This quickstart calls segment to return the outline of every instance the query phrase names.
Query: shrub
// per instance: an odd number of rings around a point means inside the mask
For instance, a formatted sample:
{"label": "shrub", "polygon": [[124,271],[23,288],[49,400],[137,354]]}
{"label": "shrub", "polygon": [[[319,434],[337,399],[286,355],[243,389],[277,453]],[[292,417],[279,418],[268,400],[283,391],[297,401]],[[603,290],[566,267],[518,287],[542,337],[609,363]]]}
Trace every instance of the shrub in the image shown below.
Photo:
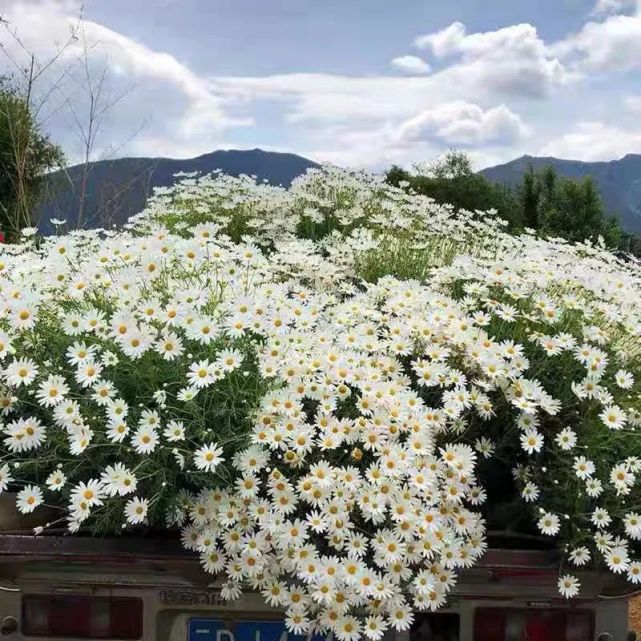
{"label": "shrub", "polygon": [[[0,488],[18,490],[18,508],[26,513],[44,502],[64,507],[69,528],[98,532],[147,525],[181,527],[184,546],[197,552],[206,571],[224,574],[223,596],[232,599],[248,588],[262,592],[268,603],[284,608],[290,631],[333,630],[340,639],[380,638],[386,628],[407,629],[414,609],[435,609],[444,603],[460,569],[472,565],[486,550],[484,469],[508,462],[538,531],[564,549],[563,566],[603,563],[637,583],[641,566],[634,558],[641,533],[637,476],[641,467],[639,388],[641,270],[597,246],[506,234],[495,216],[455,210],[382,183],[378,178],[327,168],[310,172],[286,191],[220,175],[185,181],[158,194],[124,232],[83,232],[3,249],[1,270],[4,446]],[[558,587],[568,597],[577,593],[579,580],[564,573]]]}

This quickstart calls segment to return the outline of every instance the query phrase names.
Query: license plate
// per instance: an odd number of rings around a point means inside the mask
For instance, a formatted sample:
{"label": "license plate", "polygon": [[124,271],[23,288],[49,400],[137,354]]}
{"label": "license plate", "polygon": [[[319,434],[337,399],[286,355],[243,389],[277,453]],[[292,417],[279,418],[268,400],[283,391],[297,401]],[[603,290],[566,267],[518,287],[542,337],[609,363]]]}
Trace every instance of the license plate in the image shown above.
{"label": "license plate", "polygon": [[220,620],[205,618],[191,618],[188,623],[188,641],[327,641],[320,635],[315,635],[310,639],[309,635],[295,635],[287,631],[283,621],[240,621],[233,623],[226,623]]}

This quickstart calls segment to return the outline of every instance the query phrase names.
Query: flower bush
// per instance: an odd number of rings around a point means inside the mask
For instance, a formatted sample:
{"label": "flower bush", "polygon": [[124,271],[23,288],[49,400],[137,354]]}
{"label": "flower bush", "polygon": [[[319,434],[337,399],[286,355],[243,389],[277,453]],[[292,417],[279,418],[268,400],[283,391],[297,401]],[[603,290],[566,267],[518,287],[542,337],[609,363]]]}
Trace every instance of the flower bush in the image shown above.
{"label": "flower bush", "polygon": [[487,547],[485,470],[509,461],[523,501],[541,535],[557,541],[563,553],[559,590],[569,598],[579,593],[579,579],[567,568],[602,564],[634,583],[641,581],[638,543],[641,538],[640,474],[641,268],[591,244],[573,245],[528,234],[510,236],[492,213],[458,211],[390,186],[373,176],[325,168],[308,172],[287,190],[222,175],[186,177],[172,189],[159,190],[146,208],[119,232],[77,232],[39,240],[27,235],[20,246],[1,246],[0,269],[3,446],[0,489],[17,492],[17,509],[26,514],[44,504],[58,506],[70,531],[111,532],[138,526],[180,527],[185,547],[198,553],[205,571],[222,575],[222,596],[233,600],[245,589],[260,591],[269,604],[283,608],[290,631],[332,630],[341,640],[380,639],[387,628],[408,629],[415,611],[443,605],[461,569],[473,565]]}

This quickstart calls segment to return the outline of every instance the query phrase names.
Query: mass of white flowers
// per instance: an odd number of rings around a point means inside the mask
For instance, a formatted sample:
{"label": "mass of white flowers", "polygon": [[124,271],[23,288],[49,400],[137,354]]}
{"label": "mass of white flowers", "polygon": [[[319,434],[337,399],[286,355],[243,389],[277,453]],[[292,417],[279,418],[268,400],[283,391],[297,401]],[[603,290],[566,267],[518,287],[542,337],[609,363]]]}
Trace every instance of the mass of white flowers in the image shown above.
{"label": "mass of white flowers", "polygon": [[1,420],[0,491],[14,491],[18,511],[38,513],[39,505],[58,506],[69,531],[111,532],[140,526],[181,527],[184,546],[198,553],[205,570],[221,576],[223,597],[233,599],[249,588],[285,611],[287,628],[292,632],[331,631],[342,641],[379,640],[386,629],[407,630],[416,611],[443,606],[461,569],[472,566],[487,549],[483,469],[509,465],[533,527],[565,550],[559,591],[572,598],[581,585],[568,569],[599,562],[636,583],[641,581],[641,563],[635,559],[641,537],[641,438],[641,267],[592,244],[573,245],[528,234],[508,235],[492,213],[458,212],[365,175],[327,168],[308,172],[287,190],[222,175],[185,178],[175,187],[158,191],[145,210],[119,232],[85,231],[45,238],[26,235],[22,244],[0,248],[0,402]]}

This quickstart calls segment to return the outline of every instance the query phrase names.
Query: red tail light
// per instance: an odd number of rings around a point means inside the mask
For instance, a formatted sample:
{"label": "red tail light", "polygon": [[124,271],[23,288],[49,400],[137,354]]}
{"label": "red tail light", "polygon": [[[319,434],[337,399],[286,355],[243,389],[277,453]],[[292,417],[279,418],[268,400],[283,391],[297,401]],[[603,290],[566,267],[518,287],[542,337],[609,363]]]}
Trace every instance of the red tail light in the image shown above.
{"label": "red tail light", "polygon": [[22,633],[27,636],[36,636],[57,637],[67,639],[79,638],[88,639],[107,639],[130,640],[139,639],[142,635],[142,620],[143,608],[141,599],[125,597],[108,597],[84,595],[26,595],[22,601]]}
{"label": "red tail light", "polygon": [[511,639],[528,639],[528,641],[591,641],[593,637],[594,617],[592,612],[586,611],[578,611],[570,612],[559,610],[482,608],[476,610],[474,624],[474,641],[507,641]]}

